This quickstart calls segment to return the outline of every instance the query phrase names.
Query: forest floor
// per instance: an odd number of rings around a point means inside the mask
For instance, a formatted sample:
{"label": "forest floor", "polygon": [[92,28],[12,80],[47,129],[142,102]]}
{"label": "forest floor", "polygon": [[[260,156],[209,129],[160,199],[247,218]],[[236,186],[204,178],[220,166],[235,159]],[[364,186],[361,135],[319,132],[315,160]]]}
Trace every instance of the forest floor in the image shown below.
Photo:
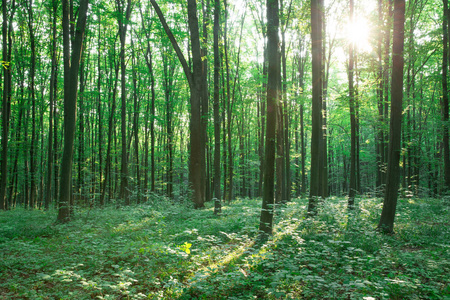
{"label": "forest floor", "polygon": [[74,221],[63,225],[55,225],[56,211],[33,211],[18,209],[0,213],[0,299],[330,299],[450,299],[450,199],[399,199],[394,235],[384,235],[375,231],[382,207],[380,199],[358,198],[356,211],[347,213],[345,198],[330,198],[322,205],[316,217],[306,218],[307,199],[298,199],[277,209],[274,236],[265,241],[258,240],[260,200],[238,200],[224,207],[221,216],[213,215],[212,202],[203,210],[197,210],[161,198],[145,205],[87,210],[78,209]]}

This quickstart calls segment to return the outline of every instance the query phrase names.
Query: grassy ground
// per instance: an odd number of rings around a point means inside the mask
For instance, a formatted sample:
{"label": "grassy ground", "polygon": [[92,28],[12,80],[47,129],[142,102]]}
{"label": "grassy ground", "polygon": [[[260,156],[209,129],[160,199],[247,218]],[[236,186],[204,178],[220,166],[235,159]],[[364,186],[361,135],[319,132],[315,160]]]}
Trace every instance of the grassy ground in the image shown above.
{"label": "grassy ground", "polygon": [[78,211],[76,220],[66,225],[53,225],[57,212],[29,211],[20,209],[0,213],[0,299],[293,299],[450,299],[450,203],[443,200],[429,199],[403,199],[399,202],[394,236],[384,236],[375,231],[381,208],[380,199],[361,198],[354,213],[347,214],[345,198],[331,198],[323,205],[315,218],[305,218],[306,199],[298,199],[277,211],[275,235],[267,241],[257,241],[260,200],[240,200],[224,208],[221,216],[214,216],[211,208],[199,211],[163,200],[151,205]]}

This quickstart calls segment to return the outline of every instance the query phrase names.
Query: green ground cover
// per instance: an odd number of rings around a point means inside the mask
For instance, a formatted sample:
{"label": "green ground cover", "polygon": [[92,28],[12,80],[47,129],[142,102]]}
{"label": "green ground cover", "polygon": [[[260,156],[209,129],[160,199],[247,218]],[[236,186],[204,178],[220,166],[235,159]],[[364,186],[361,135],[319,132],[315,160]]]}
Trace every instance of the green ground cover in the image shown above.
{"label": "green ground cover", "polygon": [[370,198],[358,199],[358,208],[349,216],[344,198],[330,198],[321,207],[316,218],[305,218],[307,200],[299,199],[277,209],[275,233],[267,242],[258,239],[260,200],[239,200],[223,208],[222,215],[214,216],[211,202],[206,210],[197,210],[162,199],[140,206],[86,210],[77,210],[76,219],[68,224],[55,225],[56,211],[30,211],[19,209],[0,213],[0,299],[367,299],[450,299],[450,206],[448,201],[440,199],[400,199],[396,219],[396,234],[388,236],[375,232],[381,209],[380,199]]}

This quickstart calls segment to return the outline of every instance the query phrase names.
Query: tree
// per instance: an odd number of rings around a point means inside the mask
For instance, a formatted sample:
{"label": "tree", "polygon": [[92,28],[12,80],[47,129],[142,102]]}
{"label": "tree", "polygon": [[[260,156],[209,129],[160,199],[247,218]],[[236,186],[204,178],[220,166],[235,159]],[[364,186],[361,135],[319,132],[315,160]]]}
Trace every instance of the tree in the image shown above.
{"label": "tree", "polygon": [[390,125],[390,134],[388,160],[387,181],[382,212],[378,226],[381,231],[387,233],[393,233],[395,214],[399,187],[400,173],[401,137],[402,116],[403,80],[403,74],[404,60],[403,56],[404,42],[405,0],[394,0],[394,20],[393,43],[392,69],[391,82],[391,102]]}
{"label": "tree", "polygon": [[[127,102],[126,85],[126,76],[125,53],[125,46],[127,29],[130,18],[131,10],[131,0],[127,0],[127,4],[124,12],[122,0],[116,0],[117,9],[119,13],[118,22],[119,26],[120,48],[120,53],[121,85],[121,135],[122,139],[121,143],[122,147],[121,166],[121,181],[119,197],[124,200],[126,205],[130,205],[128,191],[128,158],[127,135],[127,126],[126,119],[127,113],[126,106]],[[125,17],[125,19],[121,18]]]}
{"label": "tree", "polygon": [[200,44],[200,38],[198,21],[196,0],[188,0],[188,23],[190,31],[190,37],[192,56],[192,63],[193,69],[191,70],[172,32],[168,26],[164,16],[161,10],[155,0],[150,0],[175,51],[182,66],[189,85],[190,95],[190,149],[189,172],[189,180],[192,190],[192,198],[195,208],[203,208],[205,200],[205,184],[206,166],[205,159],[206,137],[206,126],[201,122],[207,122],[206,118],[202,118],[205,108],[203,104],[204,99],[207,99],[207,87],[206,76],[201,69],[203,65]]}
{"label": "tree", "polygon": [[323,170],[321,167],[321,162],[323,159],[322,122],[322,104],[323,80],[322,76],[323,34],[323,30],[322,26],[323,22],[323,13],[324,11],[323,0],[311,0],[311,33],[312,55],[312,84],[313,88],[312,95],[312,121],[311,144],[311,164],[310,193],[308,209],[308,213],[314,213],[317,200],[321,195],[321,174]]}
{"label": "tree", "polygon": [[275,164],[276,139],[277,109],[278,104],[280,68],[279,49],[279,39],[278,35],[279,25],[279,15],[278,0],[267,0],[267,48],[269,61],[268,70],[267,97],[266,131],[265,154],[265,162],[263,188],[263,197],[259,229],[266,234],[272,234],[272,230],[274,206],[274,186]]}
{"label": "tree", "polygon": [[[353,208],[357,187],[357,167],[356,169],[357,161],[357,138],[358,140],[357,131],[357,116],[356,107],[357,107],[355,94],[354,79],[354,52],[355,48],[352,40],[349,45],[349,65],[348,69],[349,87],[349,103],[350,107],[351,137],[350,164],[350,183],[348,197],[348,205],[349,209]],[[354,7],[353,0],[350,0],[350,24],[353,24],[354,14]]]}
{"label": "tree", "polygon": [[214,122],[214,190],[214,198],[221,200],[221,185],[220,183],[221,179],[220,156],[220,149],[221,145],[220,140],[221,123],[220,116],[220,94],[220,83],[219,79],[220,73],[220,61],[219,42],[220,20],[220,0],[215,0],[214,11],[214,79],[214,95],[213,93],[214,100],[213,104]]}
{"label": "tree", "polygon": [[442,69],[442,100],[441,104],[442,108],[443,135],[444,161],[444,174],[446,189],[450,191],[450,157],[449,134],[449,124],[448,126],[449,118],[448,79],[449,55],[449,28],[448,30],[449,22],[449,15],[448,0],[443,0],[443,46]]}
{"label": "tree", "polygon": [[49,120],[48,151],[47,174],[47,180],[46,189],[44,197],[44,206],[46,210],[49,209],[50,204],[52,199],[52,181],[53,163],[54,165],[53,156],[53,126],[55,99],[56,92],[57,86],[57,78],[56,74],[57,64],[57,30],[56,26],[57,18],[57,0],[53,0],[51,8],[52,14],[51,56],[52,57],[51,68],[51,72],[49,92]]}
{"label": "tree", "polygon": [[58,206],[58,213],[57,220],[60,222],[66,222],[70,220],[70,205],[72,194],[72,174],[73,152],[76,124],[76,105],[78,85],[78,74],[83,44],[84,33],[86,26],[87,13],[89,0],[80,0],[80,5],[78,11],[78,18],[76,24],[75,34],[72,47],[70,41],[71,41],[69,23],[70,8],[68,0],[62,0],[62,6],[63,16],[62,20],[63,32],[63,47],[64,69],[64,144],[63,155],[61,163],[60,196]]}
{"label": "tree", "polygon": [[[2,3],[2,15],[3,19],[2,24],[2,58],[3,80],[2,109],[2,137],[1,168],[0,191],[0,209],[7,209],[6,193],[8,174],[8,140],[11,102],[11,60],[12,38],[12,21],[15,10],[15,0],[12,0],[10,9],[7,8],[7,1],[5,0]],[[10,15],[8,17],[8,11],[10,11]]]}

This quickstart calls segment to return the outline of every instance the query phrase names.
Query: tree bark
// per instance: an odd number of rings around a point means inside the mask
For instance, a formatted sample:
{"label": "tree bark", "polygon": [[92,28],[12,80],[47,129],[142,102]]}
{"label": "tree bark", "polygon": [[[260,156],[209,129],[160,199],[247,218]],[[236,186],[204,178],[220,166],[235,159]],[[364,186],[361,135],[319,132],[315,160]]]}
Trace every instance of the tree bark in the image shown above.
{"label": "tree bark", "polygon": [[125,205],[130,205],[128,182],[128,158],[127,135],[127,125],[126,121],[127,117],[126,104],[127,106],[126,83],[125,48],[126,34],[131,12],[131,0],[127,0],[127,6],[124,12],[123,10],[122,5],[122,0],[116,0],[118,11],[120,15],[125,14],[125,21],[122,21],[122,15],[118,17],[120,44],[120,51],[119,58],[120,56],[121,79],[121,146],[122,150],[121,159],[121,180],[119,197],[124,201]]}
{"label": "tree bark", "polygon": [[49,209],[52,198],[52,186],[53,158],[53,113],[55,104],[54,97],[57,86],[56,70],[57,58],[56,54],[57,50],[56,46],[57,30],[56,24],[57,16],[57,10],[58,6],[56,0],[52,0],[52,40],[51,53],[52,57],[49,95],[49,120],[48,151],[47,174],[47,180],[45,196],[44,202],[44,206],[45,210]]}
{"label": "tree bark", "polygon": [[448,126],[449,118],[448,79],[449,57],[448,58],[449,45],[449,41],[448,28],[449,24],[448,15],[448,0],[443,0],[443,47],[442,70],[442,91],[443,93],[441,105],[442,109],[443,132],[444,164],[444,175],[446,192],[450,190],[450,158],[449,135],[449,124]]}
{"label": "tree bark", "polygon": [[31,114],[32,130],[31,134],[30,155],[30,199],[29,202],[31,210],[36,207],[36,195],[37,191],[36,182],[36,164],[35,160],[36,136],[36,106],[35,83],[36,57],[36,53],[35,36],[33,24],[34,22],[33,17],[32,0],[28,3],[27,1],[28,21],[28,25],[30,40],[30,48],[31,52],[30,61],[30,80],[28,88],[30,92],[31,102]]}
{"label": "tree bark", "polygon": [[220,114],[220,94],[220,83],[219,79],[220,71],[220,63],[219,42],[220,20],[220,0],[215,0],[214,17],[214,85],[214,102],[213,106],[214,120],[214,186],[214,197],[219,200],[221,200],[221,181],[220,154],[220,149],[221,145],[220,140],[221,123]]}
{"label": "tree bark", "polygon": [[[15,1],[13,0],[10,9],[10,14],[8,19],[8,13],[7,0],[2,0],[2,15],[3,19],[2,24],[2,55],[3,83],[2,116],[2,139],[1,143],[2,145],[1,160],[0,199],[0,210],[4,210],[8,208],[7,197],[6,192],[7,188],[8,170],[8,145],[9,125],[10,117],[11,95],[11,58],[12,40],[11,35],[12,25],[12,21],[15,10]],[[9,18],[9,24],[7,23]]]}
{"label": "tree bark", "polygon": [[196,0],[188,0],[188,23],[190,31],[190,38],[192,54],[193,71],[191,71],[182,52],[169,27],[160,9],[155,0],[150,0],[175,51],[182,66],[190,88],[190,114],[190,146],[189,177],[190,187],[192,190],[192,198],[195,208],[203,208],[205,200],[205,179],[206,165],[205,161],[206,133],[203,132],[206,128],[202,122],[206,122],[206,120],[202,120],[202,116],[206,108],[202,106],[207,96],[207,82],[202,69],[203,65],[200,44],[200,38],[197,11]]}
{"label": "tree bark", "polygon": [[322,151],[322,91],[323,87],[322,78],[322,55],[323,39],[322,35],[323,0],[311,0],[311,27],[312,55],[312,83],[313,87],[312,104],[312,121],[311,144],[311,151],[310,194],[308,208],[308,213],[314,214],[318,198],[321,196],[321,166],[320,162],[323,158]]}
{"label": "tree bark", "polygon": [[280,70],[279,50],[278,46],[279,42],[278,32],[279,24],[279,17],[278,0],[267,0],[267,28],[269,65],[268,68],[267,103],[265,161],[263,189],[263,197],[259,229],[266,234],[271,235],[272,231],[274,207],[274,181],[275,167],[276,137],[277,107]]}
{"label": "tree bark", "polygon": [[[357,154],[356,156],[357,147],[356,118],[356,102],[354,82],[354,53],[355,47],[353,42],[350,42],[349,49],[349,65],[348,69],[349,89],[349,99],[350,113],[351,139],[350,162],[350,183],[348,195],[348,208],[353,210],[354,203],[354,199],[356,194],[357,186],[357,177],[356,166]],[[350,24],[353,24],[353,19],[354,9],[353,0],[350,0]]]}
{"label": "tree bark", "polygon": [[74,142],[76,123],[76,106],[78,82],[78,74],[82,50],[84,34],[86,25],[87,13],[89,0],[80,0],[80,6],[78,12],[78,16],[73,44],[73,48],[70,52],[69,19],[69,4],[68,0],[62,0],[63,14],[62,24],[63,26],[63,46],[64,68],[64,145],[63,156],[61,164],[60,196],[58,206],[58,211],[57,222],[68,222],[70,219],[70,200],[72,196],[72,175],[73,153]]}
{"label": "tree bark", "polygon": [[405,0],[394,0],[394,22],[393,45],[393,61],[391,83],[391,103],[390,126],[390,134],[386,190],[384,200],[382,212],[378,226],[381,231],[387,233],[393,233],[395,214],[397,202],[400,174],[400,168],[399,164],[401,151],[401,136],[402,114],[403,82],[403,75],[404,61],[403,57],[404,41]]}

